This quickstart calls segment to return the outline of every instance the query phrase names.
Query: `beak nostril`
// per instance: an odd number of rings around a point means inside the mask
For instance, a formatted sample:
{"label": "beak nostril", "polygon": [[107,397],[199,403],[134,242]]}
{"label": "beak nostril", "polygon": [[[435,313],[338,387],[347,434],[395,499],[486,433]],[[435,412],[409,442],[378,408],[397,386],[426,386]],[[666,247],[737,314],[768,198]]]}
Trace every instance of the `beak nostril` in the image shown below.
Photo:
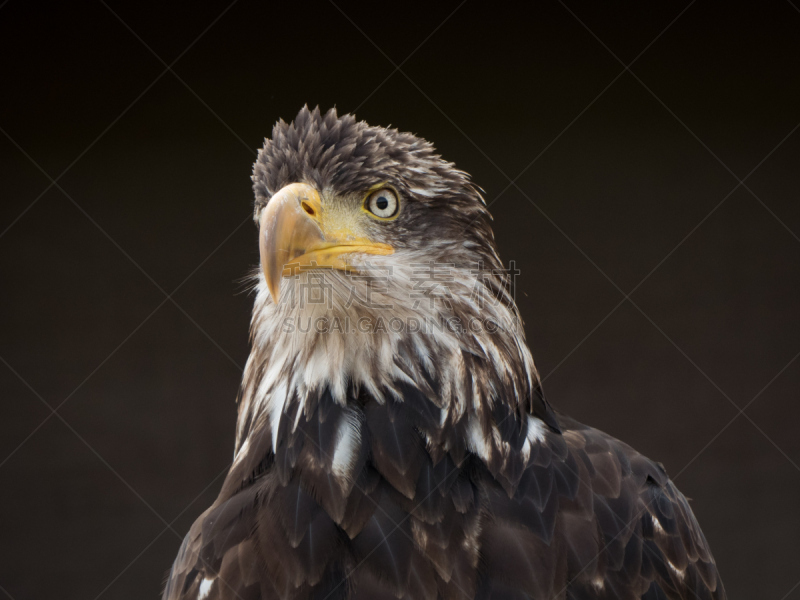
{"label": "beak nostril", "polygon": [[315,211],[311,205],[304,201],[302,203],[301,201],[301,206],[306,213],[310,216],[315,216]]}

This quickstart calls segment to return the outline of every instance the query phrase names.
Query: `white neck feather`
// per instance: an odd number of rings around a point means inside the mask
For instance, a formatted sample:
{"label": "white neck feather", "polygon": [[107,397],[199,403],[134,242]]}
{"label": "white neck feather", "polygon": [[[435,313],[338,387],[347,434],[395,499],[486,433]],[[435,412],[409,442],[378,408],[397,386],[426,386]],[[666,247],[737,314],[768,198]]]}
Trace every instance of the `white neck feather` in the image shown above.
{"label": "white neck feather", "polygon": [[[436,386],[434,402],[442,412],[442,421],[457,422],[464,416],[479,415],[494,402],[505,401],[515,410],[520,399],[530,397],[538,376],[515,308],[509,298],[498,300],[484,283],[486,274],[473,269],[451,267],[445,281],[427,281],[419,274],[429,260],[428,255],[407,252],[384,257],[370,257],[369,268],[372,280],[338,271],[307,271],[283,280],[280,303],[274,303],[259,273],[252,322],[252,350],[245,369],[237,435],[237,450],[255,425],[268,419],[273,426],[286,409],[286,403],[294,397],[302,406],[306,399],[327,388],[335,402],[346,405],[349,390],[362,390],[381,403],[389,394],[402,401],[397,385],[405,384],[425,389],[432,380]],[[277,437],[277,427],[271,426],[272,435]]]}

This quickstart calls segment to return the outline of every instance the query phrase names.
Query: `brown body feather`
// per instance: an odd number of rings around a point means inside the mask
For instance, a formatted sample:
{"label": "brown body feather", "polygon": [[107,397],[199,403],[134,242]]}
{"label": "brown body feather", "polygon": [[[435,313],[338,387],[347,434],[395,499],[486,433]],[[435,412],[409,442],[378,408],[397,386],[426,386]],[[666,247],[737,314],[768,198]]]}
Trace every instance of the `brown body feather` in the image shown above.
{"label": "brown body feather", "polygon": [[[353,399],[349,414],[323,397],[314,412],[282,443],[276,454],[256,449],[232,469],[216,502],[193,525],[173,569],[164,599],[198,598],[205,579],[207,598],[240,599],[460,599],[640,598],[721,599],[725,596],[710,550],[687,502],[659,466],[606,434],[558,415],[561,432],[548,429],[543,442],[536,444],[521,475],[495,473],[474,453],[445,453],[434,462],[419,431],[430,425],[424,416],[405,405],[382,405],[363,397]],[[348,490],[330,472],[338,420],[355,416],[364,426],[356,478]],[[511,495],[498,477],[519,481]],[[511,433],[521,426],[514,420]]]}

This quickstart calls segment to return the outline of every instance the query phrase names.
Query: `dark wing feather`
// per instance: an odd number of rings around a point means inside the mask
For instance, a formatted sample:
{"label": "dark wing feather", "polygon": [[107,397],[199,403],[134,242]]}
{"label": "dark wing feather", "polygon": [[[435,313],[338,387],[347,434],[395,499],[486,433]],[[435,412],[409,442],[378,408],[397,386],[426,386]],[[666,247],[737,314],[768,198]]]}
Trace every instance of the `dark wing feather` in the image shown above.
{"label": "dark wing feather", "polygon": [[[608,435],[560,417],[561,439],[567,443],[567,456],[553,458],[561,454],[553,444],[554,430],[547,433],[544,447],[550,449],[551,461],[540,459],[549,452],[542,451],[526,471],[512,496],[493,477],[483,479],[492,521],[485,525],[481,538],[482,553],[487,557],[480,588],[484,598],[507,598],[518,592],[530,598],[616,598],[725,599],[724,590],[706,541],[686,501],[659,466]],[[532,568],[536,578],[519,573]]]}

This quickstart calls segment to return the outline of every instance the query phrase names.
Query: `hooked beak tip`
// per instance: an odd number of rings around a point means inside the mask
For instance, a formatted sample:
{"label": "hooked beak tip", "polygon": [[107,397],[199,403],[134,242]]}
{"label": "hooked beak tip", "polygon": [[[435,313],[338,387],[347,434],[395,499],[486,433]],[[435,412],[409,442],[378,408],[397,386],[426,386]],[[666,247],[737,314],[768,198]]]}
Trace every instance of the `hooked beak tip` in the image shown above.
{"label": "hooked beak tip", "polygon": [[276,281],[267,281],[267,286],[269,290],[270,295],[273,301],[276,305],[279,304],[280,294],[280,281],[274,282]]}

